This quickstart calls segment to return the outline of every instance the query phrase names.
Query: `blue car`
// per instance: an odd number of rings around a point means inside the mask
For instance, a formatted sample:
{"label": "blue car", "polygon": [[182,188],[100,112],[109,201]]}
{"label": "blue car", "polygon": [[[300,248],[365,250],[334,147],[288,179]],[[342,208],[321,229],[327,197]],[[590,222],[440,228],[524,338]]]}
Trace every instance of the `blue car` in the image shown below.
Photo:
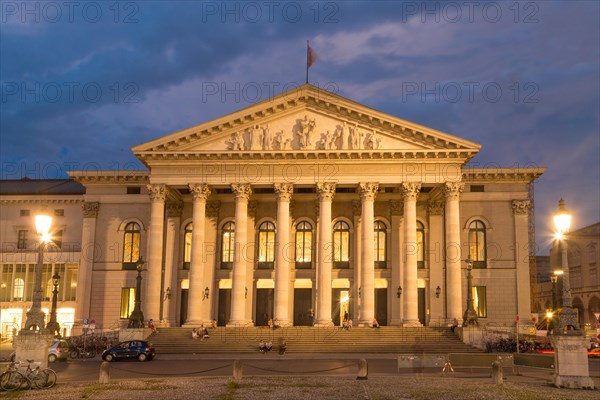
{"label": "blue car", "polygon": [[135,359],[142,361],[152,360],[155,356],[155,349],[153,348],[151,343],[140,340],[133,340],[119,343],[113,347],[106,350],[102,353],[102,359],[109,362],[122,359]]}

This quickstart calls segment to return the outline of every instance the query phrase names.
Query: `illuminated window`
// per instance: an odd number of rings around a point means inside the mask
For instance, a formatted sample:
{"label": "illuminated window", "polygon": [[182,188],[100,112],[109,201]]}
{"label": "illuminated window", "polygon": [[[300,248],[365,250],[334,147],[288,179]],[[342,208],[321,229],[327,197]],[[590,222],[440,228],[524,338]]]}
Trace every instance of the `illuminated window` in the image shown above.
{"label": "illuminated window", "polygon": [[184,256],[183,269],[189,269],[190,267],[191,258],[192,240],[192,223],[188,223],[185,228],[184,241]]}
{"label": "illuminated window", "polygon": [[473,286],[472,289],[473,302],[476,313],[477,311],[477,316],[481,318],[487,318],[487,309],[486,290],[486,286]]}
{"label": "illuminated window", "polygon": [[26,249],[27,247],[27,230],[19,230],[18,233],[18,237],[17,248],[20,249]]}
{"label": "illuminated window", "polygon": [[333,256],[334,268],[349,268],[349,238],[350,232],[349,225],[345,222],[339,221],[335,223],[333,230]]}
{"label": "illuminated window", "polygon": [[417,220],[416,243],[417,241],[417,264],[418,268],[425,268],[424,253],[425,255],[425,230],[423,224]]}
{"label": "illuminated window", "polygon": [[24,284],[24,280],[20,278],[16,278],[14,281],[13,292],[13,299],[16,301],[22,301],[24,296],[24,289],[25,285]]}
{"label": "illuminated window", "polygon": [[387,227],[383,222],[379,221],[375,221],[374,226],[374,268],[387,268],[386,259],[386,247]]}
{"label": "illuminated window", "polygon": [[296,252],[295,261],[297,269],[310,269],[312,266],[312,225],[305,221],[301,221],[296,226]]}
{"label": "illuminated window", "polygon": [[128,319],[135,306],[135,288],[131,287],[122,288],[121,295],[120,319]]}
{"label": "illuminated window", "polygon": [[235,238],[235,225],[233,222],[229,222],[224,225],[222,229],[221,240],[221,269],[232,269],[234,260]]}
{"label": "illuminated window", "polygon": [[258,266],[259,269],[271,269],[274,267],[275,249],[275,227],[273,223],[269,222],[263,222],[259,227],[258,238],[259,243]]}
{"label": "illuminated window", "polygon": [[134,222],[131,222],[126,225],[124,234],[123,255],[123,269],[130,270],[136,270],[136,263],[139,259],[140,255],[140,248],[141,232],[140,225]]}
{"label": "illuminated window", "polygon": [[469,226],[468,236],[469,248],[469,254],[473,262],[473,268],[486,268],[486,228],[482,221],[476,220],[471,222]]}

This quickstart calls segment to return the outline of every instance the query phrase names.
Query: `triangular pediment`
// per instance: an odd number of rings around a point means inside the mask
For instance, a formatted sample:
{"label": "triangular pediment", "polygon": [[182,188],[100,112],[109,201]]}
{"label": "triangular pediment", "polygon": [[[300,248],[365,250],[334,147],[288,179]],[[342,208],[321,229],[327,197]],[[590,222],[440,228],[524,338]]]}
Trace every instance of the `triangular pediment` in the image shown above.
{"label": "triangular pediment", "polygon": [[230,157],[232,153],[253,153],[257,154],[323,152],[339,153],[344,152],[460,152],[464,158],[471,158],[479,149],[481,145],[385,114],[308,84],[223,117],[134,147],[133,152],[142,160],[159,153],[210,154],[212,158],[220,154]]}

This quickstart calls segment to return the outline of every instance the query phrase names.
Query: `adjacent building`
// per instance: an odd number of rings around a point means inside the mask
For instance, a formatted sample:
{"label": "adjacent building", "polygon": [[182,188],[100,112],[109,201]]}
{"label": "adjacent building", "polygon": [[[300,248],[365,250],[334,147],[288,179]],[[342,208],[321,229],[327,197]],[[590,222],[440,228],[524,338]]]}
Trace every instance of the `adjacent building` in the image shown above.
{"label": "adjacent building", "polygon": [[142,295],[144,316],[171,326],[203,324],[215,319],[220,326],[267,325],[270,320],[282,325],[340,325],[346,312],[356,323],[367,324],[376,319],[383,325],[446,325],[455,318],[461,321],[466,304],[466,257],[473,259],[473,294],[480,323],[512,325],[517,317],[529,321],[530,311],[530,185],[545,171],[539,168],[507,169],[466,167],[481,145],[391,116],[307,84],[229,115],[134,147],[133,152],[148,171],[72,171],[63,184],[85,189],[78,193],[47,194],[1,193],[2,243],[9,243],[2,251],[2,325],[20,324],[30,296],[31,272],[38,253],[19,247],[22,233],[34,241],[33,212],[64,210],[55,228],[78,244],[68,253],[72,260],[61,259],[44,268],[64,270],[70,295],[63,294],[61,306],[66,308],[74,295],[72,324],[93,319],[103,330],[124,325],[133,307],[138,261],[144,260]]}

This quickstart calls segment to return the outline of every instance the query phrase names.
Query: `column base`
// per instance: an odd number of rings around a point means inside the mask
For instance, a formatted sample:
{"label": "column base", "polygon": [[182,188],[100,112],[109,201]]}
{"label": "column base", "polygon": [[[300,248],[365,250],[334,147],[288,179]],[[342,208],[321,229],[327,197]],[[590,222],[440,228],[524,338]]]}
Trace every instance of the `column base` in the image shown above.
{"label": "column base", "polygon": [[413,321],[403,321],[405,322],[401,325],[404,327],[421,327],[423,326],[420,321],[416,320],[411,320]]}
{"label": "column base", "polygon": [[373,320],[362,320],[357,323],[357,326],[362,327],[371,327],[372,325]]}
{"label": "column base", "polygon": [[402,320],[400,319],[391,319],[390,323],[388,324],[391,326],[402,326]]}
{"label": "column base", "polygon": [[318,327],[329,327],[334,326],[333,322],[330,320],[320,320],[322,321],[317,320],[314,324],[313,326]]}
{"label": "column base", "polygon": [[233,321],[234,320],[230,321],[226,324],[226,327],[232,327],[236,328],[249,327],[253,327],[254,325],[253,321],[251,320],[243,320]]}
{"label": "column base", "polygon": [[206,324],[205,321],[201,320],[190,320],[192,321],[187,321],[181,326],[184,327],[189,328],[194,327],[198,327],[201,325],[205,325]]}
{"label": "column base", "polygon": [[285,320],[282,319],[278,320],[274,320],[273,323],[273,328],[279,328],[289,326],[291,325],[291,322],[289,320]]}

